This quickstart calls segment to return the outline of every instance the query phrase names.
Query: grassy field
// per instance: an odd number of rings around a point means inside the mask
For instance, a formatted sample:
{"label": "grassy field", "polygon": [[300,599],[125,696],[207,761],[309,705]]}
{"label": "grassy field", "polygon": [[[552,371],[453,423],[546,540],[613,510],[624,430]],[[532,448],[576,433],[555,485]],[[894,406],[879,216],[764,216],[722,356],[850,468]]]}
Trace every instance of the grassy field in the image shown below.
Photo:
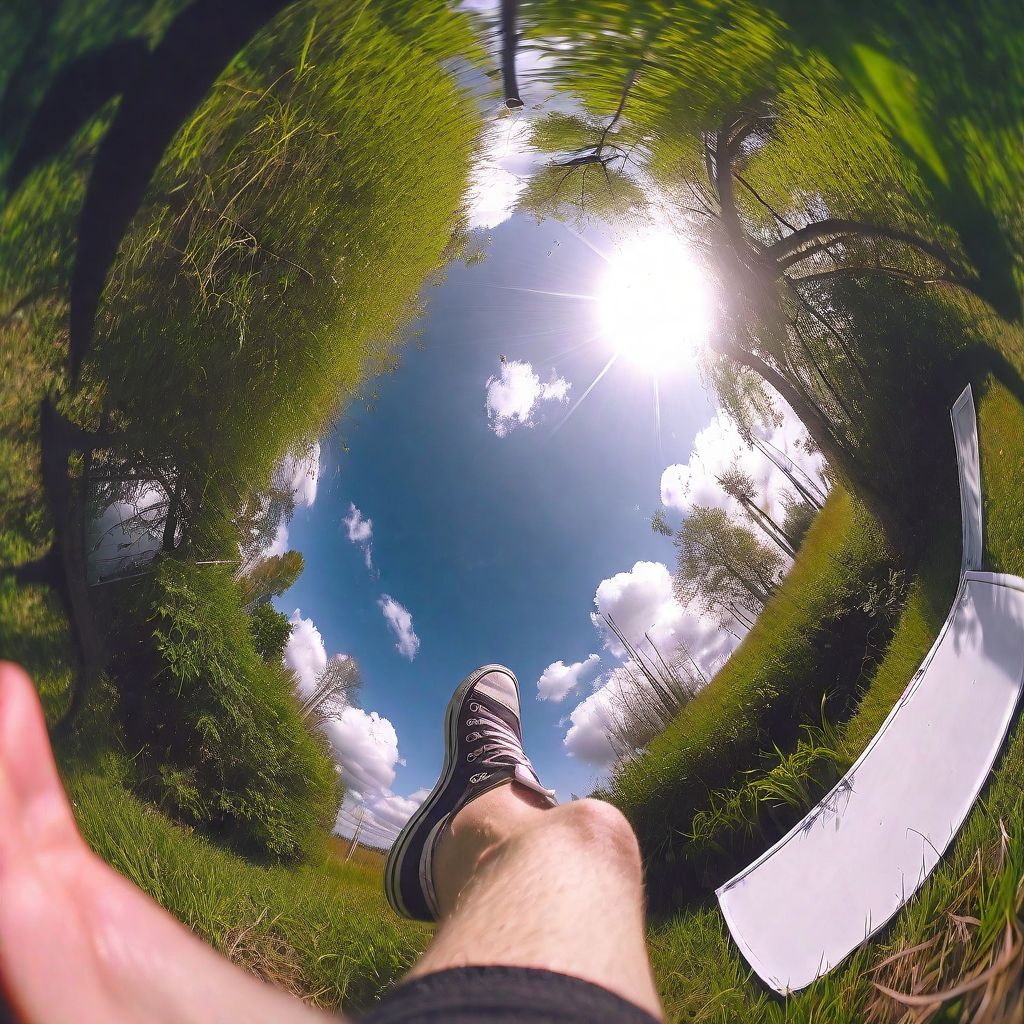
{"label": "grassy field", "polygon": [[[997,964],[999,968],[965,994],[948,1000],[940,1019],[953,1021],[981,1007],[977,1021],[1000,1021],[999,1014],[1019,1004],[1024,984],[1019,918],[1024,902],[1024,725],[1018,720],[991,781],[948,856],[896,922],[839,969],[786,1003],[768,995],[733,946],[717,908],[709,901],[652,927],[649,946],[670,1021],[734,1022],[817,1021],[911,1021],[925,1018],[904,1015],[923,1008],[900,1004],[876,987],[876,983],[903,992],[939,992],[978,977]],[[955,591],[959,562],[959,522],[941,519],[887,650],[851,718],[840,730],[840,770],[853,761],[881,724],[931,644],[947,613]],[[978,404],[985,502],[987,563],[1009,572],[1024,573],[1024,409],[1002,385],[990,385]]]}
{"label": "grassy field", "polygon": [[327,1009],[357,1009],[371,1002],[409,966],[430,935],[430,928],[399,919],[386,904],[381,883],[380,852],[364,851],[347,864],[332,857],[319,864],[295,868],[261,867],[216,847],[193,832],[168,820],[151,806],[136,799],[109,777],[73,771],[65,777],[80,828],[95,851],[184,923],[239,965],[309,1002]]}

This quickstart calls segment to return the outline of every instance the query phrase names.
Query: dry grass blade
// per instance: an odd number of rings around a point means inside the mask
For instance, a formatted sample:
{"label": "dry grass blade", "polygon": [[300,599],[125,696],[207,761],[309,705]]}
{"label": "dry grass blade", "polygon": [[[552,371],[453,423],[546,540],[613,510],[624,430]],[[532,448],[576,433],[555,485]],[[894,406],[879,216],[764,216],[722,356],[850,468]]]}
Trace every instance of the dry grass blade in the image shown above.
{"label": "dry grass blade", "polygon": [[996,963],[969,980],[943,991],[923,994],[903,993],[877,982],[872,983],[877,990],[903,1005],[929,1008],[967,994],[979,988],[1005,971],[1019,956],[1022,950],[1021,942],[1014,936],[1012,925],[1008,924],[1006,946],[1003,954]]}
{"label": "dry grass blade", "polygon": [[940,937],[937,935],[926,941],[896,952],[868,969],[865,973],[872,974],[897,961],[929,948],[935,944]]}

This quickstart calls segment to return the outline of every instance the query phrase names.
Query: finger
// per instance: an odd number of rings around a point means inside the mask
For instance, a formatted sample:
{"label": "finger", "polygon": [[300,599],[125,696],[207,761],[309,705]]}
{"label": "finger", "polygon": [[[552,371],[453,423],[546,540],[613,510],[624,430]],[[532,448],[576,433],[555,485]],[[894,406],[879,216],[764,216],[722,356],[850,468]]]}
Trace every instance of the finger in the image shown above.
{"label": "finger", "polygon": [[42,708],[32,682],[21,668],[9,662],[0,662],[0,770],[6,779],[13,806],[9,809],[16,817],[26,841],[37,851],[80,842],[72,812],[57,771],[47,733]]}

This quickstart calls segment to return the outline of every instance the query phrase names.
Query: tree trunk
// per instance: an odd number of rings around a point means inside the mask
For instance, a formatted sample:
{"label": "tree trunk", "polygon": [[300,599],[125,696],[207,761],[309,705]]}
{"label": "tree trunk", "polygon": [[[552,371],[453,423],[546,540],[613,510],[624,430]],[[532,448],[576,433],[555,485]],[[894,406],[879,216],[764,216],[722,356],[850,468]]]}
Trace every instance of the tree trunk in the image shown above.
{"label": "tree trunk", "polygon": [[899,540],[903,532],[890,498],[862,468],[853,454],[848,452],[837,442],[827,421],[787,378],[756,355],[734,344],[712,341],[712,347],[724,356],[755,372],[787,402],[804,425],[815,444],[835,471],[844,478],[854,492],[874,514],[889,540],[895,542]]}
{"label": "tree trunk", "polygon": [[175,538],[178,523],[182,485],[180,480],[175,484],[173,492],[170,497],[162,538],[161,550],[172,553],[175,549]]}
{"label": "tree trunk", "polygon": [[518,41],[517,26],[518,0],[501,0],[501,34],[502,40],[501,67],[505,105],[510,109],[522,107],[523,102],[520,96],[517,78],[516,60]]}

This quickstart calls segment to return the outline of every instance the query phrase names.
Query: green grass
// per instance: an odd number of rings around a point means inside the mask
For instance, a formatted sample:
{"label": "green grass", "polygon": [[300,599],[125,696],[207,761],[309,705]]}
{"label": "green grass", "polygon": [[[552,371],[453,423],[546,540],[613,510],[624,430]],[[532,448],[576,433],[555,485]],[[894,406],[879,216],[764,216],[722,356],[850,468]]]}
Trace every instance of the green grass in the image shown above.
{"label": "green grass", "polygon": [[210,843],[191,830],[174,823],[132,795],[110,777],[73,771],[65,779],[81,830],[92,848],[117,870],[212,945],[240,965],[308,1001],[328,1009],[357,1009],[372,1002],[407,969],[429,938],[431,928],[400,919],[386,906],[379,867],[370,857],[347,865],[332,858],[321,864],[295,868],[259,867]]}
{"label": "green grass", "polygon": [[[872,986],[873,979],[900,991],[911,991],[913,969],[922,990],[941,991],[982,970],[1001,954],[1007,921],[1020,918],[1024,885],[1024,725],[1019,719],[987,789],[947,856],[893,925],[834,972],[784,1003],[765,992],[732,944],[718,909],[710,904],[685,911],[651,929],[649,939],[652,959],[669,1020],[753,1024],[768,1022],[814,1022],[893,1021],[901,1019],[895,1003]],[[960,554],[959,521],[941,518],[890,643],[854,713],[842,730],[842,751],[849,762],[856,758],[884,720],[938,633],[955,593]],[[984,385],[978,405],[984,494],[986,501],[986,558],[990,567],[1016,573],[1024,572],[1024,409],[1001,384]],[[993,1008],[1014,1006],[1022,980],[1019,965],[996,976],[989,988]],[[953,1001],[944,1020],[961,1020],[961,1013],[974,1010],[985,988],[978,987],[970,1004]],[[873,975],[867,973],[897,951],[902,956]],[[958,922],[951,914],[979,922]],[[906,952],[927,941],[927,949]]]}
{"label": "green grass", "polygon": [[[649,875],[656,901],[670,900],[674,906],[693,896],[694,866],[681,871],[680,858],[687,858],[686,839],[694,813],[708,806],[712,793],[735,784],[743,771],[757,767],[760,752],[776,743],[785,748],[796,744],[801,723],[818,721],[823,693],[829,695],[829,714],[841,718],[874,660],[881,656],[887,638],[885,625],[860,609],[869,582],[884,577],[889,560],[877,528],[844,490],[836,488],[811,528],[790,573],[726,665],[643,754],[614,772],[609,798],[624,811],[636,829],[647,859]],[[696,879],[708,885],[720,879]]]}

